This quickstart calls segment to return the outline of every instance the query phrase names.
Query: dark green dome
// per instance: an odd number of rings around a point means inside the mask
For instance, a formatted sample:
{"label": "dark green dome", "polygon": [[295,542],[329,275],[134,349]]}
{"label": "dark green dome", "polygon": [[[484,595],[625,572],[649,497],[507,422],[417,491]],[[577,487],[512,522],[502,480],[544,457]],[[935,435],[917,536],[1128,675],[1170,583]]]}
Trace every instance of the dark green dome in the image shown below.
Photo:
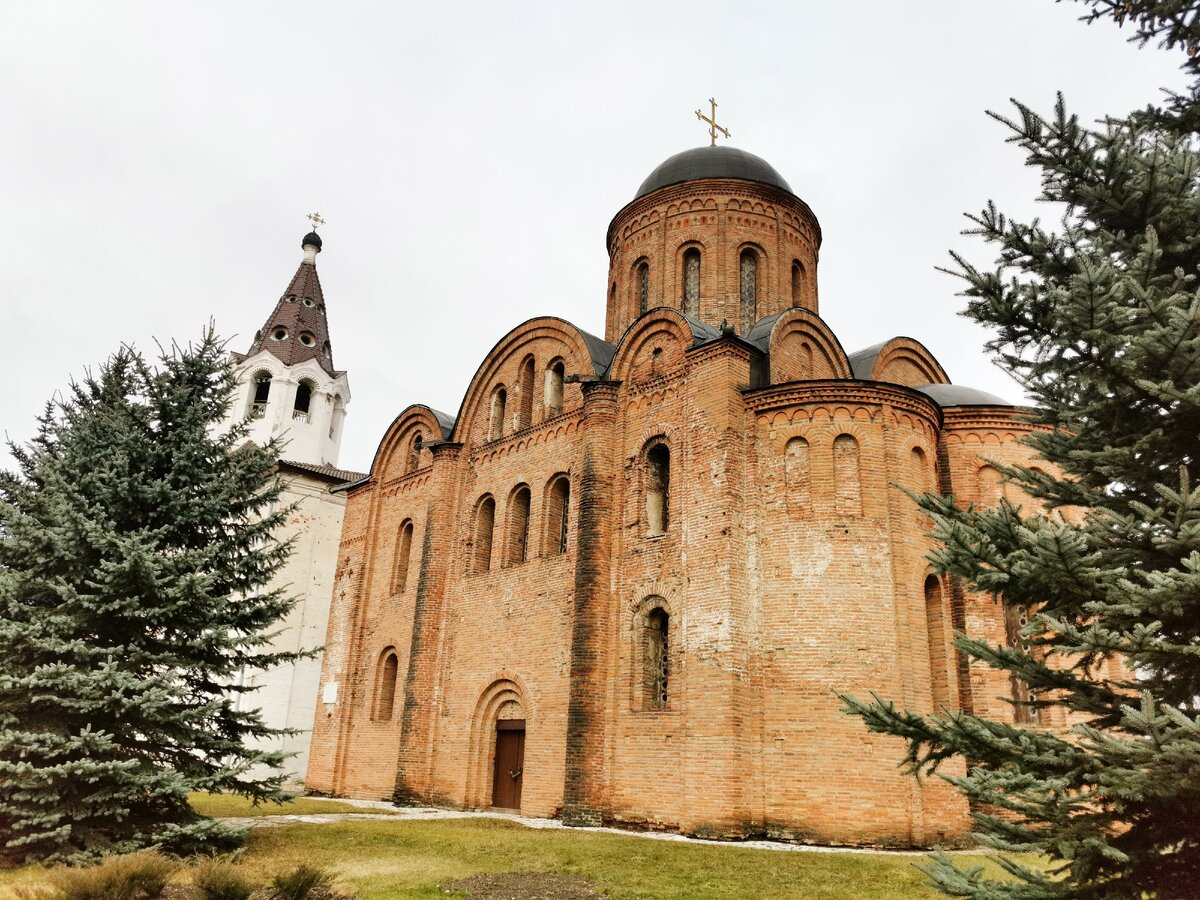
{"label": "dark green dome", "polygon": [[705,146],[692,149],[673,155],[656,167],[641,185],[634,200],[666,186],[699,179],[715,178],[747,180],[769,185],[792,193],[790,186],[771,165],[759,157],[745,151],[727,146]]}

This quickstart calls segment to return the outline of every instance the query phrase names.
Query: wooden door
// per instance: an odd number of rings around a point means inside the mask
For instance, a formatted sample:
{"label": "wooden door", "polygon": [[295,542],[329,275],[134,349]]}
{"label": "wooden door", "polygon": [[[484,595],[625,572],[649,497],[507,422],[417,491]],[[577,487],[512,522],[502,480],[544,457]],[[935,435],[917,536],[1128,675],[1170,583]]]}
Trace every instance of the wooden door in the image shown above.
{"label": "wooden door", "polygon": [[525,720],[502,720],[497,722],[492,802],[492,807],[516,810],[520,810],[523,773],[525,734]]}

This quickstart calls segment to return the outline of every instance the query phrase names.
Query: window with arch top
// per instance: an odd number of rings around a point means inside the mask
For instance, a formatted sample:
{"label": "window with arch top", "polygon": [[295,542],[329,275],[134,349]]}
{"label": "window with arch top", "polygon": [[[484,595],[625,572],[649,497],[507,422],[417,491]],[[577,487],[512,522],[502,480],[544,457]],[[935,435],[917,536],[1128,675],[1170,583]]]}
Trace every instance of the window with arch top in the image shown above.
{"label": "window with arch top", "polygon": [[637,265],[635,269],[635,281],[640,313],[646,313],[649,307],[649,263],[645,260],[641,260]]}
{"label": "window with arch top", "polygon": [[421,455],[424,446],[422,433],[419,430],[414,436],[410,445],[406,469],[407,474],[413,472],[419,468]]}
{"label": "window with arch top", "polygon": [[479,502],[476,509],[474,536],[474,543],[471,569],[472,573],[481,573],[489,571],[491,564],[492,548],[495,514],[495,499],[489,495],[485,495]]}
{"label": "window with arch top", "polygon": [[570,481],[566,475],[560,475],[551,480],[544,507],[544,519],[543,556],[557,555],[566,552],[568,544],[568,528],[570,497]]}
{"label": "window with arch top", "polygon": [[525,428],[532,424],[534,401],[535,363],[533,356],[527,356],[522,363],[519,373],[517,388],[519,393],[518,402],[519,404],[517,429]]}
{"label": "window with arch top", "polygon": [[311,381],[304,379],[298,383],[295,398],[293,412],[307,416],[310,410],[311,401],[314,385]]}
{"label": "window with arch top", "polygon": [[741,332],[744,336],[749,332],[757,320],[757,310],[759,254],[753,248],[747,247],[740,252],[739,259],[739,305]]}
{"label": "window with arch top", "polygon": [[403,593],[407,588],[408,574],[413,536],[413,524],[412,520],[407,520],[402,524],[398,534],[395,555],[393,587],[393,593]]}
{"label": "window with arch top", "polygon": [[545,416],[548,418],[559,415],[563,410],[563,406],[565,375],[565,364],[560,358],[552,361],[546,370],[544,394]]}
{"label": "window with arch top", "polygon": [[701,256],[699,249],[692,247],[684,251],[683,258],[682,286],[683,284],[682,310],[685,315],[699,316]]}
{"label": "window with arch top", "polygon": [[489,440],[496,440],[503,437],[507,395],[504,386],[498,386],[493,392],[491,402],[489,425]]}
{"label": "window with arch top", "polygon": [[670,450],[664,442],[653,442],[646,454],[646,487],[645,496],[647,529],[648,535],[658,535],[666,532],[669,521],[670,499]]}
{"label": "window with arch top", "polygon": [[791,276],[791,298],[793,307],[798,307],[802,305],[805,287],[805,269],[803,264],[798,260],[794,260],[792,264]]}
{"label": "window with arch top", "polygon": [[398,675],[398,656],[394,648],[387,648],[380,659],[376,695],[375,712],[374,719],[383,721],[390,720],[393,714],[397,679]]}
{"label": "window with arch top", "polygon": [[272,378],[270,372],[264,370],[256,373],[253,378],[253,390],[250,407],[248,411],[250,418],[261,418],[264,414],[269,400]]}
{"label": "window with arch top", "polygon": [[528,554],[528,540],[531,500],[531,493],[529,487],[522,484],[511,494],[508,505],[508,527],[506,564],[510,566],[525,562]]}
{"label": "window with arch top", "polygon": [[643,666],[643,707],[648,710],[661,710],[668,708],[669,694],[670,654],[669,650],[670,618],[666,610],[659,606],[655,606],[648,611],[644,620],[642,644]]}

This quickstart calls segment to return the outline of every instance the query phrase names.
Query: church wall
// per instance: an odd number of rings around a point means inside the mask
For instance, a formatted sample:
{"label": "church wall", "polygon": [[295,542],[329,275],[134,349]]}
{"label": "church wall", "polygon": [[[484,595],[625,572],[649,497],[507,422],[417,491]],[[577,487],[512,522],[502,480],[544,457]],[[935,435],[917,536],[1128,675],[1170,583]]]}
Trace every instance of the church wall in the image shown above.
{"label": "church wall", "polygon": [[[910,780],[900,777],[895,766],[903,751],[898,741],[867,733],[859,720],[843,714],[837,692],[867,697],[872,689],[919,709],[929,709],[929,651],[924,635],[921,556],[926,549],[915,518],[899,503],[893,481],[907,481],[903,465],[914,444],[931,453],[935,407],[908,399],[911,412],[898,413],[886,402],[892,392],[864,389],[857,399],[849,385],[837,400],[800,403],[804,392],[782,389],[761,398],[756,431],[758,552],[762,600],[762,684],[770,686],[770,699],[763,702],[764,819],[769,833],[828,842],[868,842],[903,844],[921,840],[921,799]],[[837,442],[845,434],[858,442],[861,488],[857,501],[838,481]],[[965,826],[961,810],[947,820],[943,809],[940,831],[962,831]]]}
{"label": "church wall", "polygon": [[[943,441],[949,468],[949,488],[959,504],[992,505],[1004,497],[1019,505],[1033,502],[1014,486],[1001,483],[998,471],[989,463],[1012,464],[1035,464],[1033,451],[1018,442],[1033,426],[1012,421],[1011,417],[985,408],[961,408],[948,413]],[[978,715],[1012,722],[1016,711],[1005,699],[1013,698],[1013,686],[1008,675],[976,661],[971,664],[966,692],[971,709]],[[960,584],[958,591],[961,597],[961,618],[968,634],[998,644],[1006,644],[1009,638],[1003,605],[989,595],[963,590]]]}
{"label": "church wall", "polygon": [[[293,552],[273,581],[296,599],[294,607],[276,627],[279,632],[267,648],[269,652],[291,652],[316,649],[323,646],[334,578],[335,556],[341,532],[345,500],[344,495],[330,494],[328,481],[291,474],[282,477],[285,485],[279,501],[282,506],[295,505],[279,534],[280,540],[294,540]],[[321,653],[267,670],[249,670],[243,674],[243,684],[258,687],[256,691],[239,697],[239,708],[261,708],[264,722],[274,729],[298,729],[300,733],[259,743],[260,747],[296,754],[283,763],[289,784],[302,785],[306,769],[321,665]]]}

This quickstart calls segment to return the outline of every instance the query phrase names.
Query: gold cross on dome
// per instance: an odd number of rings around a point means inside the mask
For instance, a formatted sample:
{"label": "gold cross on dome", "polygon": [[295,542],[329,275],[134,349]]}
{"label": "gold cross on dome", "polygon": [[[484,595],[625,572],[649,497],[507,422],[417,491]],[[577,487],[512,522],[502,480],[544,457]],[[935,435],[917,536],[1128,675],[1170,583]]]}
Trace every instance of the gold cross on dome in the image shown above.
{"label": "gold cross on dome", "polygon": [[318,212],[310,213],[306,218],[312,223],[314,233],[318,228],[326,223],[326,220],[320,216]]}
{"label": "gold cross on dome", "polygon": [[716,123],[716,113],[717,103],[714,98],[710,98],[711,110],[711,117],[703,115],[700,109],[695,111],[697,118],[709,124],[709,130],[711,141],[711,145],[715,146],[718,132],[722,133],[727,139],[731,136],[729,130],[721,126]]}

